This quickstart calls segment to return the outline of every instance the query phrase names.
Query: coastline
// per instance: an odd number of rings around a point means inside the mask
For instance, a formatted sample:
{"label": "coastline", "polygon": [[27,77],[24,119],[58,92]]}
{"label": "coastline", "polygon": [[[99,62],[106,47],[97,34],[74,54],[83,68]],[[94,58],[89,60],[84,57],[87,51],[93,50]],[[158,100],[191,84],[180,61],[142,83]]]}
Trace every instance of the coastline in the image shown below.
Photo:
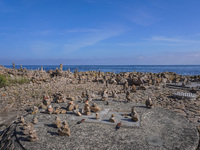
{"label": "coastline", "polygon": [[[124,72],[135,72],[133,71],[141,72],[146,73],[144,72],[151,73],[149,72],[155,73],[170,72],[174,72],[181,75],[200,75],[200,65],[63,65],[63,71],[67,71],[69,68],[71,72],[73,72],[77,69],[80,71],[84,72],[89,71],[100,71],[105,73],[106,72],[113,72],[117,73]],[[59,68],[59,65],[23,65],[22,67],[27,69],[30,70],[40,70],[42,66],[43,68],[43,70],[47,71],[52,70],[56,70],[54,69]],[[14,67],[11,65],[1,65],[4,66],[7,68],[11,69]],[[20,69],[21,65],[15,65],[16,70],[17,69]]]}
{"label": "coastline", "polygon": [[[16,79],[25,78],[29,80],[29,83],[18,84],[20,83],[13,84],[0,88],[1,104],[1,124],[1,130],[7,127],[17,115],[27,114],[33,106],[40,106],[44,95],[48,95],[53,101],[55,94],[61,94],[66,103],[73,100],[75,104],[79,102],[83,92],[88,91],[92,94],[93,93],[100,102],[101,100],[101,93],[107,88],[108,101],[113,102],[126,102],[126,92],[130,91],[130,100],[131,102],[144,104],[148,97],[152,99],[155,107],[165,108],[178,114],[189,120],[191,122],[200,130],[200,114],[199,110],[200,104],[200,92],[198,86],[191,88],[183,88],[182,85],[184,82],[185,86],[200,82],[200,75],[190,76],[184,76],[171,72],[153,73],[131,72],[123,72],[121,73],[94,71],[79,72],[77,69],[73,72],[69,71],[64,71],[61,65],[59,69],[46,71],[42,69],[38,70],[28,70],[23,68],[19,69],[10,69],[0,66],[0,74],[4,74],[7,79]],[[195,100],[183,99],[177,99],[173,97],[173,93],[177,92],[190,93],[195,91],[197,96]],[[174,84],[178,85],[178,83],[182,86],[175,88],[167,86],[169,84]],[[117,99],[112,98],[113,91],[118,95]],[[83,96],[82,99],[86,99]],[[7,116],[3,118],[6,114]]]}

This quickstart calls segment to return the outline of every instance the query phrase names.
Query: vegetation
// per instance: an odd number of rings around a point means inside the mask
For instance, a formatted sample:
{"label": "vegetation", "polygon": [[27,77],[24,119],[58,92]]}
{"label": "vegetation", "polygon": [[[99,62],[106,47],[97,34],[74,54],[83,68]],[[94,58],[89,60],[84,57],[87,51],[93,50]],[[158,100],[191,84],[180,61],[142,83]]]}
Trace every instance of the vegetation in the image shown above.
{"label": "vegetation", "polygon": [[0,88],[5,87],[7,84],[7,80],[5,76],[5,75],[0,74]]}
{"label": "vegetation", "polygon": [[14,77],[16,78],[7,77],[6,75],[0,74],[0,88],[7,86],[19,84],[22,85],[20,84],[25,84],[30,82],[30,80],[24,77]]}

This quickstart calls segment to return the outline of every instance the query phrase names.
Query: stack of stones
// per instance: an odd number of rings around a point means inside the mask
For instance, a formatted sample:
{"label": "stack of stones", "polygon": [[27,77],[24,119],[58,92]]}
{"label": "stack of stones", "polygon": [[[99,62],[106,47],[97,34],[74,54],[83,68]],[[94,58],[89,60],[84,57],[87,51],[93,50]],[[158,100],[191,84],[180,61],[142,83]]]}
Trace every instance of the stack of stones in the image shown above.
{"label": "stack of stones", "polygon": [[153,103],[150,97],[146,100],[146,107],[151,109],[152,107],[153,109]]}
{"label": "stack of stones", "polygon": [[53,95],[54,97],[54,102],[56,103],[60,103],[65,102],[65,98],[63,94],[60,92],[58,92]]}
{"label": "stack of stones", "polygon": [[58,134],[61,136],[70,136],[71,135],[70,130],[69,126],[68,128],[68,124],[65,120],[62,124],[63,124],[61,128],[58,129]]}
{"label": "stack of stones", "polygon": [[60,128],[62,124],[61,125],[61,121],[59,117],[57,115],[54,122],[54,124],[56,128]]}
{"label": "stack of stones", "polygon": [[106,89],[103,93],[102,97],[102,101],[107,101],[108,97],[108,96]]}
{"label": "stack of stones", "polygon": [[138,115],[134,107],[132,107],[132,109],[131,114],[130,114],[132,118],[131,119],[132,121],[137,122],[139,120]]}
{"label": "stack of stones", "polygon": [[75,106],[74,107],[73,101],[71,101],[68,103],[67,110],[70,111],[74,110]]}
{"label": "stack of stones", "polygon": [[84,115],[90,115],[91,113],[91,111],[90,106],[88,101],[85,102],[84,110],[83,111]]}
{"label": "stack of stones", "polygon": [[109,120],[109,122],[114,123],[116,122],[115,116],[116,115],[112,114]]}
{"label": "stack of stones", "polygon": [[101,109],[96,103],[92,103],[94,104],[89,108],[95,113],[101,110]]}
{"label": "stack of stones", "polygon": [[41,106],[43,109],[47,109],[48,106],[51,105],[51,99],[49,98],[50,97],[45,95],[43,98],[43,102],[42,102]]}

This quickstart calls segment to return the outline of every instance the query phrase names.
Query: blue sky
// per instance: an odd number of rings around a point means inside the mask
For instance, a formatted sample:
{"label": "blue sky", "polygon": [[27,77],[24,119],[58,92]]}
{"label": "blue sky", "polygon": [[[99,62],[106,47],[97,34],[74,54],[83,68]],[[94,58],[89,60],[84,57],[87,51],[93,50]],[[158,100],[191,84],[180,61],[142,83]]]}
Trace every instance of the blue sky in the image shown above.
{"label": "blue sky", "polygon": [[125,65],[172,65],[189,64],[200,65],[200,0],[106,0],[15,0],[0,0],[0,65],[11,64],[14,60],[16,64],[57,64],[61,63],[71,65],[75,64],[82,65],[94,64]]}

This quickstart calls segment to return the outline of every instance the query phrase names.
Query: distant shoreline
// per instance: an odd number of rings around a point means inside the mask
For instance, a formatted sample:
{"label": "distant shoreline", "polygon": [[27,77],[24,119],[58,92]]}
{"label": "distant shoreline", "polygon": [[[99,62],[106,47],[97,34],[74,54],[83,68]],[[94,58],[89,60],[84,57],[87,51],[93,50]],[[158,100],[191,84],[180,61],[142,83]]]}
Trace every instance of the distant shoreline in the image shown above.
{"label": "distant shoreline", "polygon": [[[63,65],[63,71],[67,71],[69,68],[71,72],[73,72],[77,69],[82,72],[91,71],[113,72],[117,73],[124,72],[135,72],[133,71],[141,72],[145,72],[149,73],[150,72],[154,73],[169,72],[174,72],[181,75],[200,75],[200,65]],[[43,68],[43,70],[47,71],[52,70],[56,70],[54,69],[59,68],[59,64],[57,65],[22,65],[22,67],[27,69],[30,70],[40,70],[42,66]],[[7,68],[11,68],[14,66],[10,65],[1,65]],[[17,69],[20,69],[21,65],[15,65],[16,70]]]}

